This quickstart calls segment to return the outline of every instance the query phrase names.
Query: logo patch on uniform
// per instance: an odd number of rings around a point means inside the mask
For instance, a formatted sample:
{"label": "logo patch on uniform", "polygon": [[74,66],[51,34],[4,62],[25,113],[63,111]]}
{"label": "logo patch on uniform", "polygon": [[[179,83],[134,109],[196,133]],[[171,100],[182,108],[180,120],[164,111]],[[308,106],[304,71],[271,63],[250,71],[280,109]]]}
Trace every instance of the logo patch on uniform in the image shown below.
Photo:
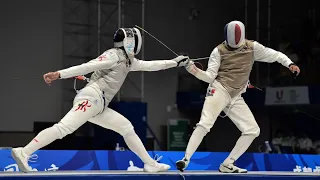
{"label": "logo patch on uniform", "polygon": [[106,55],[102,54],[104,55],[102,55],[98,57],[99,61],[101,61],[106,58]]}
{"label": "logo patch on uniform", "polygon": [[211,88],[208,88],[207,95],[207,96],[211,96],[215,93],[215,89]]}
{"label": "logo patch on uniform", "polygon": [[88,105],[88,100],[87,100],[85,101],[84,101],[80,104],[78,104],[78,108],[74,111],[82,110],[80,111],[86,112],[86,108],[92,107],[90,106],[92,105]]}
{"label": "logo patch on uniform", "polygon": [[98,100],[95,100],[94,103],[95,104],[97,105],[98,104]]}
{"label": "logo patch on uniform", "polygon": [[107,58],[107,54],[110,58],[110,56],[114,56],[114,53],[110,51],[106,51],[98,57],[99,62],[100,61],[108,59]]}

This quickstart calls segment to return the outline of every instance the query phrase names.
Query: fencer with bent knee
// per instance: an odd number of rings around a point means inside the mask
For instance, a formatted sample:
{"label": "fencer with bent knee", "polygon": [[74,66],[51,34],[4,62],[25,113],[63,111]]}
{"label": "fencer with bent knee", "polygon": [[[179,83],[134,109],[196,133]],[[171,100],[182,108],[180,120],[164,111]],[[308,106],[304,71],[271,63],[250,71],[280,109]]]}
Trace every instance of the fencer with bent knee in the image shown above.
{"label": "fencer with bent knee", "polygon": [[157,172],[169,170],[170,166],[165,164],[159,163],[150,157],[140,139],[135,132],[133,127],[129,120],[120,114],[108,107],[109,103],[121,87],[127,75],[131,71],[157,71],[180,66],[184,66],[187,61],[188,57],[183,56],[179,56],[171,60],[165,60],[145,61],[137,59],[133,56],[138,54],[140,50],[142,42],[140,31],[135,28],[119,28],[114,35],[114,48],[108,50],[95,59],[83,64],[58,71],[48,73],[44,75],[44,80],[49,84],[53,81],[59,79],[65,79],[87,74],[93,72],[89,82],[76,96],[74,100],[72,109],[61,119],[61,121],[53,126],[42,131],[26,146],[22,148],[13,148],[12,155],[18,165],[20,170],[24,172],[31,171],[28,163],[28,159],[31,154],[58,139],[60,139],[73,132],[88,121],[95,124],[114,131],[122,135],[127,145],[144,163],[144,170],[150,172]]}
{"label": "fencer with bent knee", "polygon": [[253,65],[255,61],[271,63],[277,61],[294,72],[300,73],[300,69],[284,54],[269,48],[265,47],[256,41],[250,41],[245,38],[245,28],[242,22],[238,21],[232,21],[226,25],[224,30],[225,36],[225,41],[216,47],[211,54],[208,63],[208,67],[206,71],[197,68],[191,60],[186,66],[186,70],[197,78],[208,83],[209,83],[201,115],[200,121],[194,131],[188,143],[184,158],[176,162],[177,169],[183,171],[188,165],[192,156],[200,144],[206,134],[210,131],[221,111],[224,111],[226,114],[242,133],[230,154],[220,166],[218,171],[228,173],[243,173],[248,171],[245,169],[241,169],[233,164],[248,148],[256,137],[259,136],[260,129],[252,113],[242,97],[241,94],[245,92],[249,81],[249,76]]}

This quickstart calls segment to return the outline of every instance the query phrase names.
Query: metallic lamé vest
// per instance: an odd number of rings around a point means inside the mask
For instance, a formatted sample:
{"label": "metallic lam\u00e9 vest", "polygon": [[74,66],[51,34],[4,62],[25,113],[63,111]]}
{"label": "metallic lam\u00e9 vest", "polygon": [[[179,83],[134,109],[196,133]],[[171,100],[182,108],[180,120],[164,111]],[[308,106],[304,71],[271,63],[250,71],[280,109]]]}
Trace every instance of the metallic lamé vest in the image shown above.
{"label": "metallic lam\u00e9 vest", "polygon": [[221,57],[221,61],[219,70],[216,79],[228,92],[232,98],[238,95],[247,85],[254,61],[253,52],[253,42],[248,40],[247,39],[244,46],[236,50],[228,49],[227,46],[223,43],[217,46]]}

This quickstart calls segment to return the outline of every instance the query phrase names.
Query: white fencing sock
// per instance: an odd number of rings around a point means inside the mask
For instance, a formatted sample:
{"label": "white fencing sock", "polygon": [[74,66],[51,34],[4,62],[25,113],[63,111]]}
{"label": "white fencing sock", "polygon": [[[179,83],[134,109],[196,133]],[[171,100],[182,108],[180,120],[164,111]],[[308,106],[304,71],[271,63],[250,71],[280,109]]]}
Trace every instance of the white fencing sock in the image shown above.
{"label": "white fencing sock", "polygon": [[191,160],[190,159],[201,143],[204,137],[206,136],[207,132],[202,126],[197,126],[195,130],[194,130],[190,139],[188,143],[185,155],[185,157],[187,160]]}
{"label": "white fencing sock", "polygon": [[237,142],[235,146],[229,155],[225,160],[223,163],[224,165],[233,164],[249,147],[255,138],[255,136],[249,135],[241,135]]}
{"label": "white fencing sock", "polygon": [[149,164],[154,162],[154,161],[147,152],[143,144],[140,139],[134,131],[129,133],[124,136],[123,136],[126,143],[130,150],[134,152],[143,162],[145,164]]}
{"label": "white fencing sock", "polygon": [[54,141],[59,138],[59,133],[56,127],[54,126],[51,127],[46,129],[45,129],[38,134],[28,145],[23,148],[23,151],[29,156],[33,154],[36,151],[46,146]]}

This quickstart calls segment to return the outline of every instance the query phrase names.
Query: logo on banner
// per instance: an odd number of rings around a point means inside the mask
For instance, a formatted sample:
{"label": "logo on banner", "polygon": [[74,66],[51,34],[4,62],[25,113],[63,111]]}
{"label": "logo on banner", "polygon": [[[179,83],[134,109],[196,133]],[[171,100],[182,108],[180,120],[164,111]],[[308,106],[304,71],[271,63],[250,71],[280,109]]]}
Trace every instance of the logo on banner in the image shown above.
{"label": "logo on banner", "polygon": [[283,90],[280,90],[280,92],[278,91],[276,92],[276,96],[278,100],[282,100],[283,96]]}
{"label": "logo on banner", "polygon": [[301,87],[280,87],[270,88],[272,87],[266,88],[266,95],[265,104],[268,105],[284,105],[303,104],[309,104],[309,96],[308,87],[303,86]]}
{"label": "logo on banner", "polygon": [[[10,172],[14,172],[19,171],[18,165],[16,164],[11,164],[7,165],[4,169],[4,171]],[[45,168],[44,171],[56,171],[60,168],[58,167],[54,164],[53,163],[50,167],[51,168],[46,169],[48,168]],[[30,166],[28,167],[32,170],[30,171],[38,171],[38,169],[36,168],[34,168]]]}
{"label": "logo on banner", "polygon": [[284,99],[284,92],[282,89],[278,91],[276,91],[276,101],[274,102],[278,103],[283,104],[281,103],[286,103],[286,101]]}
{"label": "logo on banner", "polygon": [[138,167],[134,165],[133,161],[130,160],[129,163],[129,168],[128,166],[127,171],[143,171],[143,169]]}
{"label": "logo on banner", "polygon": [[[5,166],[3,171],[12,172],[20,171],[19,170],[18,165],[16,164],[10,164],[6,166]],[[59,169],[59,167],[58,167],[54,164],[50,164],[52,165],[48,168],[45,168],[44,171],[55,171]],[[30,157],[29,162],[36,162],[37,158],[38,160],[38,155],[34,154],[31,156]],[[34,168],[29,165],[29,167],[31,170],[32,171],[38,171],[38,169],[36,168]]]}
{"label": "logo on banner", "polygon": [[294,171],[292,172],[305,172],[303,173],[308,172],[315,172],[319,173],[320,171],[320,166],[316,166],[315,169],[313,169],[309,167],[304,166],[303,168],[300,166],[296,165],[296,168],[292,170]]}
{"label": "logo on banner", "polygon": [[290,90],[289,94],[291,102],[297,102],[297,100],[299,97],[295,90]]}
{"label": "logo on banner", "polygon": [[7,166],[4,168],[4,171],[7,171],[11,172],[15,171],[19,171],[18,165],[16,164],[11,164]]}
{"label": "logo on banner", "polygon": [[55,165],[55,164],[51,164],[50,168],[51,167],[52,168],[45,169],[45,171],[55,171],[59,169],[60,168]]}
{"label": "logo on banner", "polygon": [[[287,92],[289,97],[288,97],[290,101],[290,102],[294,103],[297,102],[298,96],[295,90],[293,89],[294,90],[289,90],[289,92]],[[282,90],[278,91],[276,91],[276,94],[277,102],[281,103],[285,103],[286,101],[284,99],[284,91]]]}

